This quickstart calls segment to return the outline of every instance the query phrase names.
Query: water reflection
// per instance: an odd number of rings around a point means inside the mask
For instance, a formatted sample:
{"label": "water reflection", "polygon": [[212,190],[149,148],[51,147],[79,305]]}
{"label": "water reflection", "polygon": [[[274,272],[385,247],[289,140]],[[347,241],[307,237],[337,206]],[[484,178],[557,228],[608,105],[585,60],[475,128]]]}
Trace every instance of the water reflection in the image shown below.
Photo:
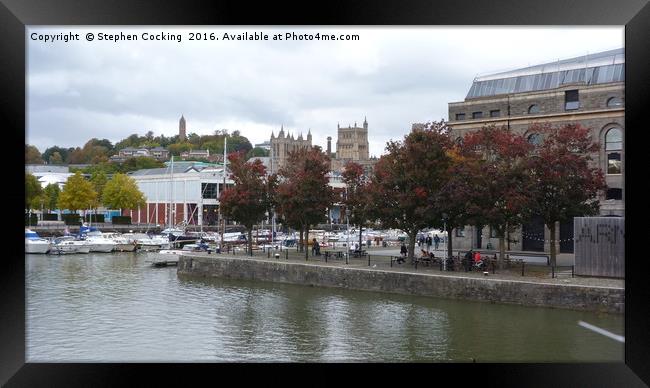
{"label": "water reflection", "polygon": [[27,314],[27,357],[30,362],[214,361],[293,362],[425,361],[546,361],[623,361],[623,345],[576,325],[580,319],[618,334],[623,334],[623,316],[601,315],[572,311],[457,301],[382,293],[287,285],[263,282],[178,277],[175,268],[150,268],[145,262],[147,256],[131,253],[57,256],[31,255],[26,256]]}

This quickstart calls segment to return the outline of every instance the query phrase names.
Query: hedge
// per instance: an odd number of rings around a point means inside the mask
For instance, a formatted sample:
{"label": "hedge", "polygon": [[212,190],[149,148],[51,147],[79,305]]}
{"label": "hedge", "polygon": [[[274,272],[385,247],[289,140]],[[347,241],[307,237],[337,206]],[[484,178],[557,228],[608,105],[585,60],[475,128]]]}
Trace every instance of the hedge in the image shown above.
{"label": "hedge", "polygon": [[58,214],[56,213],[44,213],[42,219],[44,221],[58,221]]}
{"label": "hedge", "polygon": [[65,225],[81,225],[81,219],[80,215],[76,214],[62,214],[62,218],[65,223]]}
{"label": "hedge", "polygon": [[29,213],[25,213],[25,226],[36,226],[38,222],[38,218],[37,214],[31,214],[31,217]]}
{"label": "hedge", "polygon": [[112,222],[113,224],[117,224],[130,225],[131,223],[131,217],[129,216],[113,216],[112,218]]}
{"label": "hedge", "polygon": [[85,221],[86,222],[90,222],[88,221],[101,223],[105,222],[105,215],[103,214],[86,214],[84,219]]}

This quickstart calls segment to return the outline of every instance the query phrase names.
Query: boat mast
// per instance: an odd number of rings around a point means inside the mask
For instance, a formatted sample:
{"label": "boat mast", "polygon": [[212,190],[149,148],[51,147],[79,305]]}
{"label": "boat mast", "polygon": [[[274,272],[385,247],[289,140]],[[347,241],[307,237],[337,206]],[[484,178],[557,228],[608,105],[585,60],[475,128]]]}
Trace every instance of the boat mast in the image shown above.
{"label": "boat mast", "polygon": [[[226,176],[227,154],[227,136],[224,132],[224,146],[223,169],[223,183],[222,190],[225,190],[226,182]],[[221,204],[219,200],[219,205],[220,217],[223,224],[221,232],[220,249],[223,253],[223,246],[225,230],[226,223],[224,218],[221,213]]]}
{"label": "boat mast", "polygon": [[173,200],[173,164],[174,158],[172,154],[171,158],[170,177],[170,202],[169,223],[169,228],[172,229],[173,227],[173,212],[172,208]]}

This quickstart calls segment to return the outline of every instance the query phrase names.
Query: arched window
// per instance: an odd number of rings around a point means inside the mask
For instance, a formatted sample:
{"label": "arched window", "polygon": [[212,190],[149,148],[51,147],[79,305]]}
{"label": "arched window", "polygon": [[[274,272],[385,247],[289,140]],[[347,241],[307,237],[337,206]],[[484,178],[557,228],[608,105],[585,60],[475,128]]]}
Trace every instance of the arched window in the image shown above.
{"label": "arched window", "polygon": [[619,128],[612,128],[607,131],[605,138],[605,149],[607,156],[607,174],[621,174],[621,160],[622,140],[622,130]]}
{"label": "arched window", "polygon": [[540,144],[541,144],[542,139],[541,135],[537,133],[533,133],[527,137],[527,141],[531,144],[535,145],[536,146]]}
{"label": "arched window", "polygon": [[528,113],[531,114],[536,114],[540,112],[540,109],[538,105],[534,104],[528,108]]}
{"label": "arched window", "polygon": [[607,107],[620,107],[623,105],[622,100],[621,98],[617,97],[612,97],[607,100]]}

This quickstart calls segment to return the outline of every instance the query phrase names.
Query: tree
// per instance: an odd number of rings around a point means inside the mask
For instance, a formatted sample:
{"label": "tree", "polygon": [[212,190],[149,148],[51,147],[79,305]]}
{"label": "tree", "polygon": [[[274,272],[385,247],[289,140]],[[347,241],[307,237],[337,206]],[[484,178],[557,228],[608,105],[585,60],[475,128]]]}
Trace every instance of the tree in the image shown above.
{"label": "tree", "polygon": [[107,175],[103,171],[98,169],[93,172],[90,178],[90,181],[97,195],[96,199],[92,207],[92,208],[96,209],[97,207],[101,206],[101,202],[103,194],[104,188],[108,180]]}
{"label": "tree", "polygon": [[513,133],[505,127],[487,126],[478,131],[467,134],[463,139],[463,155],[466,159],[465,172],[472,186],[464,195],[467,211],[467,219],[475,225],[489,225],[496,233],[499,239],[499,266],[502,267],[505,256],[505,236],[517,226],[526,221],[529,214],[527,210],[534,204],[531,197],[533,186],[528,159],[532,146],[524,137]]}
{"label": "tree", "polygon": [[61,192],[60,188],[59,188],[58,184],[52,183],[46,186],[43,193],[44,197],[44,204],[45,208],[49,211],[53,211],[53,210],[57,209],[57,204],[59,196]]}
{"label": "tree", "polygon": [[105,184],[102,199],[103,204],[109,208],[116,209],[135,209],[141,206],[146,206],[146,201],[144,195],[139,189],[135,180],[127,175],[121,173],[117,173]]}
{"label": "tree", "polygon": [[220,196],[220,202],[224,216],[232,219],[240,223],[246,227],[248,234],[248,249],[252,256],[252,230],[255,224],[263,220],[267,211],[271,210],[271,203],[270,198],[272,194],[268,192],[269,185],[265,167],[259,159],[252,162],[246,162],[244,156],[243,152],[229,154],[228,158],[231,174],[231,178],[234,182],[235,186],[223,190]]}
{"label": "tree", "polygon": [[429,226],[442,226],[442,216],[440,210],[435,207],[435,198],[447,180],[447,168],[451,162],[447,152],[451,146],[448,134],[448,129],[444,121],[430,123],[422,128],[415,128],[400,142],[391,141],[387,143],[387,153],[380,158],[375,166],[374,175],[370,182],[371,203],[373,204],[375,217],[381,221],[384,227],[400,229],[409,235],[409,244],[408,248],[409,258],[413,259],[416,236],[419,231]]}
{"label": "tree", "polygon": [[68,155],[68,149],[62,148],[57,146],[53,146],[53,147],[48,148],[43,152],[42,156],[43,160],[48,161],[52,164],[57,164],[52,159],[55,153],[58,153],[60,158],[61,158],[61,163],[60,161],[59,163],[57,159],[58,164],[61,164],[67,159]]}
{"label": "tree", "polygon": [[55,165],[59,164],[63,164],[63,158],[59,152],[55,152],[48,158],[49,164]]}
{"label": "tree", "polygon": [[25,173],[25,209],[27,210],[39,208],[41,201],[43,191],[40,183],[35,176],[30,173]]}
{"label": "tree", "polygon": [[344,202],[346,209],[350,211],[350,221],[355,225],[359,225],[359,248],[362,244],[362,234],[363,228],[371,217],[371,209],[372,203],[369,197],[369,182],[368,177],[364,175],[363,167],[357,163],[350,161],[344,166],[343,180],[346,185],[346,192]]}
{"label": "tree", "polygon": [[84,178],[81,174],[78,172],[68,178],[64,187],[59,196],[57,206],[61,209],[68,209],[72,211],[83,210],[90,208],[96,199],[97,195],[91,183]]}
{"label": "tree", "polygon": [[568,124],[560,127],[554,127],[549,125],[533,126],[531,130],[543,136],[543,140],[535,149],[529,160],[535,187],[532,193],[535,205],[531,210],[532,214],[541,216],[545,224],[549,228],[551,237],[550,246],[551,265],[556,265],[555,228],[556,222],[562,222],[570,220],[574,217],[596,215],[599,211],[598,195],[606,186],[602,170],[596,167],[589,166],[593,159],[592,155],[600,150],[599,144],[592,142],[589,134],[590,130],[577,124]]}
{"label": "tree", "polygon": [[270,151],[260,147],[256,147],[247,153],[248,158],[255,157],[268,157],[270,152]]}
{"label": "tree", "polygon": [[25,163],[28,164],[44,164],[44,162],[39,151],[35,146],[25,144],[25,158],[26,156]]}
{"label": "tree", "polygon": [[[326,211],[333,203],[333,192],[328,183],[329,159],[318,146],[308,149],[304,148],[290,153],[287,164],[279,171],[280,179],[277,190],[276,199],[278,212],[288,225],[295,229],[300,231],[301,249],[307,246],[304,241],[308,241],[310,226],[322,222],[325,218]],[[308,249],[305,249],[305,257],[308,258]]]}

